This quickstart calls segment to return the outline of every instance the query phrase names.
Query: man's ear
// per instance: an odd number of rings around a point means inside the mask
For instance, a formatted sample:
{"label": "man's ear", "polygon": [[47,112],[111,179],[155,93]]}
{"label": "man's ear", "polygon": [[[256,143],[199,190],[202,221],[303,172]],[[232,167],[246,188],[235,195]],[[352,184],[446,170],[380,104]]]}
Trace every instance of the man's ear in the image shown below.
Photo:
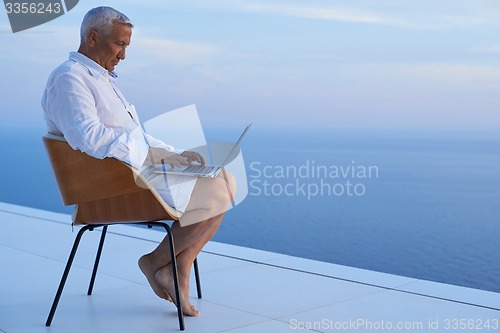
{"label": "man's ear", "polygon": [[95,46],[97,42],[97,38],[99,37],[98,32],[94,30],[91,30],[88,35],[88,45],[91,47]]}

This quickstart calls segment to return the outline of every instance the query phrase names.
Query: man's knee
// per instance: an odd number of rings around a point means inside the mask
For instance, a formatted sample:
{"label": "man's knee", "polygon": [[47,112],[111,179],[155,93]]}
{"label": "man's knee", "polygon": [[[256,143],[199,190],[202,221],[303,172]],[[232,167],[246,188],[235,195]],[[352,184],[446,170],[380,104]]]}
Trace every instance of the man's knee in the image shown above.
{"label": "man's knee", "polygon": [[201,208],[206,209],[214,214],[214,216],[225,212],[230,208],[236,194],[236,189],[237,187],[235,178],[230,172],[224,172],[219,174],[216,178],[199,178],[196,185],[195,190],[191,198],[193,202],[189,208],[194,209]]}
{"label": "man's knee", "polygon": [[236,194],[237,188],[237,183],[235,178],[233,174],[229,172],[225,171],[221,173],[222,175],[222,180],[223,178],[227,185],[227,191],[230,192],[230,193],[233,198]]}
{"label": "man's knee", "polygon": [[230,172],[225,172],[214,180],[211,185],[212,195],[210,199],[212,207],[221,213],[229,209],[236,193],[236,189],[237,187],[235,178]]}

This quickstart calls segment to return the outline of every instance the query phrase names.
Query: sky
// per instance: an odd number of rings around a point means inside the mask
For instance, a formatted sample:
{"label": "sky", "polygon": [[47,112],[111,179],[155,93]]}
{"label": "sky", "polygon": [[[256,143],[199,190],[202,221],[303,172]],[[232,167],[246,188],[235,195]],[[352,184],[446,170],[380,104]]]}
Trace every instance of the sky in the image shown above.
{"label": "sky", "polygon": [[129,101],[135,105],[143,121],[170,110],[195,103],[203,123],[241,123],[250,121],[274,124],[306,124],[350,128],[393,128],[491,130],[500,130],[500,0],[343,0],[339,1],[313,0],[177,0],[113,0],[107,1],[82,0],[72,11],[57,19],[26,31],[12,34],[4,7],[0,11],[0,107],[4,124],[43,125],[40,101],[46,81],[51,71],[78,48],[80,22],[89,9],[101,5],[111,6],[127,14],[135,26],[126,60],[117,65],[118,84]]}

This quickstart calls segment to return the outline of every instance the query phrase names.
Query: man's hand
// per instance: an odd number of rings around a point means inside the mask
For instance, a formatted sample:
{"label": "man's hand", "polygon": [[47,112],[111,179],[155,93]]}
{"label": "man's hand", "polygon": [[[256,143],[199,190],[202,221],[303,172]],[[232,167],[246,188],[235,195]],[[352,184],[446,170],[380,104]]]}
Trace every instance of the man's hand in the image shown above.
{"label": "man's hand", "polygon": [[153,163],[160,164],[170,164],[171,167],[179,167],[183,166],[188,165],[194,162],[197,162],[203,165],[205,164],[204,158],[200,154],[196,152],[190,151],[186,151],[181,154],[178,154],[161,148],[157,148],[151,147],[148,154],[148,160]]}
{"label": "man's hand", "polygon": [[189,164],[185,158],[179,154],[175,153],[173,153],[167,157],[163,159],[161,159],[161,164],[170,164],[171,167],[179,167],[184,166]]}
{"label": "man's hand", "polygon": [[186,151],[182,153],[181,156],[185,157],[188,163],[191,164],[193,163],[191,162],[197,162],[201,164],[202,165],[206,164],[205,163],[203,156],[196,152],[192,151]]}
{"label": "man's hand", "polygon": [[184,165],[188,165],[189,164],[186,158],[177,153],[166,150],[166,149],[150,147],[147,158],[147,160],[154,164],[170,164],[171,167],[180,167]]}

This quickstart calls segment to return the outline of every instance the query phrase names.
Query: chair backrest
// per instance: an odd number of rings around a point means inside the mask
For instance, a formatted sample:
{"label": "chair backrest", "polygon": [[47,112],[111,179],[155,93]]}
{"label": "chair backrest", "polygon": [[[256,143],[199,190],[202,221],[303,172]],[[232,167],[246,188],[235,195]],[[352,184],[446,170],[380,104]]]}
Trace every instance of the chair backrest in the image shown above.
{"label": "chair backrest", "polygon": [[74,219],[75,223],[86,223],[159,220],[164,219],[178,219],[179,215],[176,210],[166,204],[156,191],[137,171],[125,164],[113,158],[96,159],[85,153],[72,149],[64,139],[47,135],[43,139],[52,166],[64,205],[78,205]]}
{"label": "chair backrest", "polygon": [[66,142],[44,137],[43,139],[59,188],[64,204],[67,205],[77,204],[83,202],[98,200],[119,194],[123,194],[137,191],[137,185],[134,179],[133,174],[129,168],[118,160],[111,158],[106,158],[102,160],[97,159],[80,151],[74,150]]}

